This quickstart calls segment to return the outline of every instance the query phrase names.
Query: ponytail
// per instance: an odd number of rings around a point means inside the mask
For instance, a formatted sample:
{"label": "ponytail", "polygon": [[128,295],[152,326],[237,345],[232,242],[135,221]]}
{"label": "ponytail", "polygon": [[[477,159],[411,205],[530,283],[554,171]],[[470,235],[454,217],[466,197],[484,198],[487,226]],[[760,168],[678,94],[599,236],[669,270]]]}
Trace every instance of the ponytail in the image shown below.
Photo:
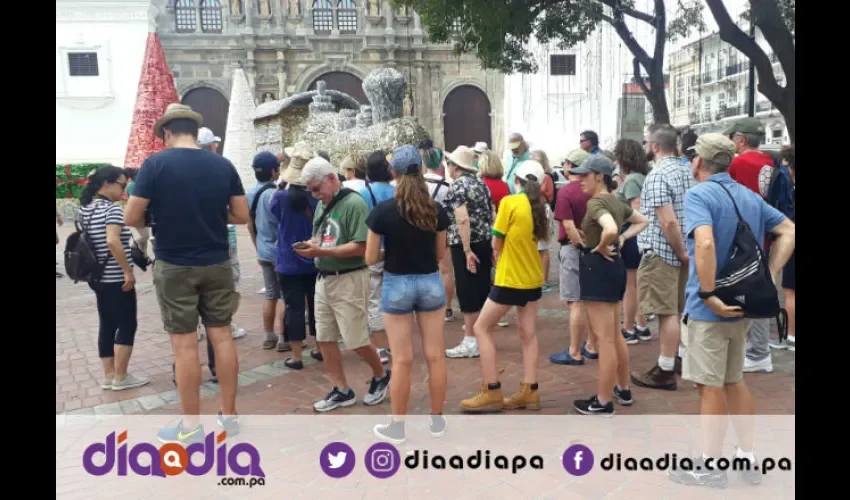
{"label": "ponytail", "polygon": [[541,184],[535,181],[531,181],[523,178],[517,177],[518,182],[529,200],[531,207],[534,229],[533,228],[534,236],[539,240],[548,241],[549,237],[548,222],[545,204],[543,200],[542,193]]}
{"label": "ponytail", "polygon": [[604,175],[603,180],[609,192],[609,193],[613,192],[617,189],[618,185],[619,184],[615,181],[614,181],[612,176],[610,175]]}
{"label": "ponytail", "polygon": [[87,182],[80,196],[80,202],[81,206],[87,206],[93,201],[98,191],[102,188],[104,184],[115,183],[122,176],[126,177],[125,169],[110,165],[108,166],[100,167],[93,171],[88,177]]}

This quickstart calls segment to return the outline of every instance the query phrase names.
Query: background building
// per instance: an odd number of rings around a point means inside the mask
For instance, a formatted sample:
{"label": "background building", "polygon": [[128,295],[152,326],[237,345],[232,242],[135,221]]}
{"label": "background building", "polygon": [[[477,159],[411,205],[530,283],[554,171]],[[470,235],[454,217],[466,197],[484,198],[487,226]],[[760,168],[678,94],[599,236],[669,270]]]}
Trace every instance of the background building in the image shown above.
{"label": "background building", "polygon": [[[676,126],[688,126],[699,134],[710,132],[720,132],[735,120],[747,116],[749,88],[748,82],[749,60],[735,48],[720,39],[719,34],[713,33],[687,45],[671,54],[670,67],[673,102],[671,108],[671,118]],[[783,117],[756,88],[755,114],[764,124],[767,132],[765,140],[766,144],[781,144],[790,142]],[[756,28],[756,40],[772,61],[778,84],[784,85],[784,75],[781,66],[760,31]],[[746,33],[750,27],[743,24],[742,28]],[[756,86],[759,76],[756,72]]]}
{"label": "background building", "polygon": [[312,89],[319,78],[326,81],[328,89],[343,91],[368,104],[361,88],[363,78],[373,69],[386,66],[396,67],[407,78],[411,92],[405,103],[406,112],[418,118],[437,144],[451,150],[459,144],[470,145],[482,140],[500,149],[504,135],[499,105],[503,100],[504,78],[496,73],[482,71],[474,55],[453,57],[451,45],[429,44],[418,15],[410,10],[393,10],[388,0],[156,0],[160,7],[157,28],[182,101],[202,113],[206,124],[226,141],[225,132],[233,68],[242,66],[258,103]]}
{"label": "background building", "polygon": [[121,0],[56,0],[56,164],[85,163],[111,163],[122,166],[126,151],[147,35],[154,29],[155,7],[151,1]]}
{"label": "background building", "polygon": [[[532,39],[526,47],[534,55],[539,71],[534,74],[515,74],[505,76],[505,132],[519,132],[531,143],[532,149],[543,149],[553,162],[560,161],[568,152],[579,147],[579,134],[585,130],[593,130],[599,135],[601,147],[611,149],[621,135],[642,137],[645,124],[645,98],[626,93],[625,84],[633,81],[632,56],[612,27],[603,21],[586,41],[570,49],[560,50],[553,44],[542,46]],[[655,36],[652,28],[640,21],[626,19],[631,31],[642,46],[650,48]]]}

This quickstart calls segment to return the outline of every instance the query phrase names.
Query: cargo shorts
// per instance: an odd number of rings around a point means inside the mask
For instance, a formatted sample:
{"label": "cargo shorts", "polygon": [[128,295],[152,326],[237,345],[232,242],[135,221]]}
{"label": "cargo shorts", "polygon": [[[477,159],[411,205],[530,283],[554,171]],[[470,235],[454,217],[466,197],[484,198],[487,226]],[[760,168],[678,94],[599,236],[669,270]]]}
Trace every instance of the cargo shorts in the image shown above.
{"label": "cargo shorts", "polygon": [[233,315],[239,307],[240,295],[235,289],[233,270],[230,260],[217,264],[206,266],[181,266],[169,263],[161,259],[156,259],[153,269],[153,281],[165,331],[174,334],[194,333],[197,329],[199,318],[206,328],[224,327],[231,325]]}

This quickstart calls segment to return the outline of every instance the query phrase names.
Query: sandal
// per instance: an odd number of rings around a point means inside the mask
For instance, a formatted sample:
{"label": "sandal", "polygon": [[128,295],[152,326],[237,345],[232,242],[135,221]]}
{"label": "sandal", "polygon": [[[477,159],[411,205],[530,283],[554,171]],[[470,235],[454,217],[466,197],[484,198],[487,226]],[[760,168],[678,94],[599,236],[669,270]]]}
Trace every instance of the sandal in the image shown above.
{"label": "sandal", "polygon": [[300,361],[293,360],[292,358],[288,358],[284,361],[284,365],[288,368],[295,370],[299,370],[303,369],[303,362],[299,360]]}

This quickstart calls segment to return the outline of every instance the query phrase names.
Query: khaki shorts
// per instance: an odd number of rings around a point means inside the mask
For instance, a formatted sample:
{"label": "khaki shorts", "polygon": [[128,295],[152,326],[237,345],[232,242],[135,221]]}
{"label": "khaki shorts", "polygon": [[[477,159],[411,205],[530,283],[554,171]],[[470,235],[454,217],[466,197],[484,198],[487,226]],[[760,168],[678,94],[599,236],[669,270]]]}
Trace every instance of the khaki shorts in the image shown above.
{"label": "khaki shorts", "polygon": [[637,273],[638,298],[641,315],[655,314],[659,316],[669,316],[682,314],[685,304],[685,288],[688,278],[689,271],[688,266],[672,266],[668,264],[658,255],[650,252],[643,255]]}
{"label": "khaki shorts", "polygon": [[368,268],[339,275],[321,276],[317,278],[315,293],[315,305],[316,339],[320,342],[338,342],[341,338],[348,349],[355,349],[370,345],[369,332],[367,321],[367,313],[370,287],[369,282],[370,272]]}
{"label": "khaki shorts", "polygon": [[746,335],[752,320],[746,319],[727,322],[704,322],[690,319],[683,333],[683,341],[687,347],[683,362],[682,378],[705,386],[721,387],[726,384],[733,384],[742,381],[746,346]]}
{"label": "khaki shorts", "polygon": [[385,330],[383,316],[381,310],[381,302],[383,278],[384,262],[379,262],[378,264],[369,267],[370,273],[370,290],[369,297],[368,316],[367,320],[370,333],[379,332]]}
{"label": "khaki shorts", "polygon": [[165,330],[170,333],[177,334],[194,333],[197,329],[199,318],[205,327],[210,328],[230,326],[233,315],[239,306],[240,296],[235,290],[232,266],[229,260],[218,264],[207,266],[179,266],[157,259],[153,268],[153,280]]}

